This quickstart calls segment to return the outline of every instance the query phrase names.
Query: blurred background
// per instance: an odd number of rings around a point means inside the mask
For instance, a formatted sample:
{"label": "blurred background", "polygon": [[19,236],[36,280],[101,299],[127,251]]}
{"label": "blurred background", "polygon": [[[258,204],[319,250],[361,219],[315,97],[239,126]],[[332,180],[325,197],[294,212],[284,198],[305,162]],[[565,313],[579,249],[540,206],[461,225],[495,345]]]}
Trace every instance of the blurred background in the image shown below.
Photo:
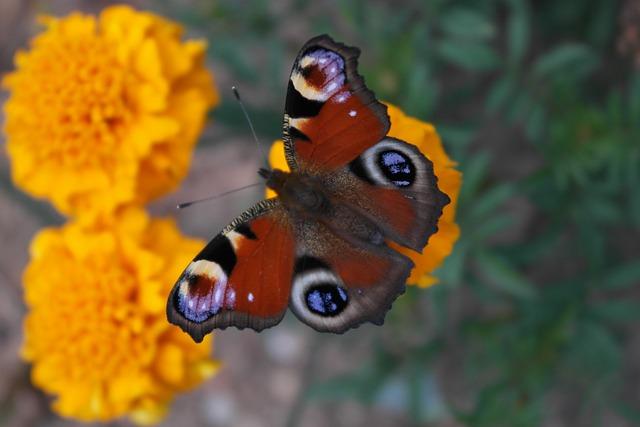
{"label": "blurred background", "polygon": [[[196,151],[191,173],[177,192],[151,205],[153,214],[175,216],[186,233],[208,239],[262,194],[249,189],[218,201],[176,213],[175,204],[255,182],[260,157],[229,87],[238,85],[263,142],[279,138],[287,77],[296,52],[309,37],[325,32],[362,50],[360,71],[377,96],[436,126],[448,151],[465,175],[457,217],[463,231],[454,251],[437,273],[441,283],[427,290],[412,287],[395,304],[383,327],[364,326],[343,336],[320,335],[288,315],[280,326],[259,334],[229,330],[215,335],[215,355],[225,364],[219,374],[193,392],[179,397],[163,425],[240,426],[640,426],[640,83],[640,0],[491,0],[317,1],[158,0],[129,2],[183,23],[188,36],[209,39],[209,63],[224,101],[214,110]],[[0,425],[12,426],[72,426],[49,411],[49,399],[29,384],[29,368],[19,358],[24,309],[20,280],[31,236],[41,227],[64,222],[50,206],[33,200],[12,187],[5,152],[0,158]],[[12,56],[39,30],[34,17],[42,13],[65,15],[72,11],[97,12],[112,2],[87,0],[0,0],[0,73],[12,69]]]}

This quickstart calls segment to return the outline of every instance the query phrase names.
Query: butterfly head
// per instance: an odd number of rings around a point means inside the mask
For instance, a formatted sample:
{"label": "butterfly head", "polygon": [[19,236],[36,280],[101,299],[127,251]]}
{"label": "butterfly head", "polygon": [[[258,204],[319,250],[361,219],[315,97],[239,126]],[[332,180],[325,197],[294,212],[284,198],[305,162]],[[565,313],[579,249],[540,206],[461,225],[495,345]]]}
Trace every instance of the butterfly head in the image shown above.
{"label": "butterfly head", "polygon": [[291,174],[287,172],[277,169],[272,169],[260,168],[258,173],[266,182],[266,186],[271,189],[275,191],[276,193],[281,194],[283,190],[287,185],[287,181]]}
{"label": "butterfly head", "polygon": [[258,175],[268,181],[271,176],[273,172],[273,170],[268,169],[264,168],[260,168],[258,171]]}

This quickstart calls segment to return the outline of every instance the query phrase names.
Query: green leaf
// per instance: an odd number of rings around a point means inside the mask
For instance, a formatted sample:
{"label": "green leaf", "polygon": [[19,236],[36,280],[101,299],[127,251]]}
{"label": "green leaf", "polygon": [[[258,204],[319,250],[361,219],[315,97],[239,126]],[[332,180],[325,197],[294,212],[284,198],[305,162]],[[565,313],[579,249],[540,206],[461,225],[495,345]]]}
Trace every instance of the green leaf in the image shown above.
{"label": "green leaf", "polygon": [[461,38],[466,38],[478,40],[484,40],[492,38],[496,33],[496,28],[493,22],[486,16],[478,12],[471,9],[461,8],[453,8],[442,15],[439,20],[439,23],[443,32],[450,36]]}
{"label": "green leaf", "polygon": [[572,339],[568,345],[568,368],[574,370],[574,374],[578,374],[583,381],[593,382],[597,377],[601,378],[608,375],[619,368],[621,361],[621,351],[619,343],[607,327],[600,323],[586,320],[576,325],[576,332]]}
{"label": "green leaf", "polygon": [[405,111],[417,117],[427,116],[433,109],[437,101],[438,91],[438,86],[436,81],[431,78],[429,70],[427,66],[424,62],[419,61],[415,64],[414,68],[407,78]]}
{"label": "green leaf", "polygon": [[[589,223],[594,224],[598,223],[603,224],[619,223],[622,213],[619,205],[610,198],[602,196],[599,194],[591,194],[590,197],[585,197],[577,208],[577,213],[581,218],[585,218]],[[589,182],[585,181],[584,185],[590,188]]]}
{"label": "green leaf", "polygon": [[507,36],[508,43],[509,59],[512,64],[520,64],[524,57],[529,44],[530,34],[530,23],[529,25],[530,16],[528,2],[521,0],[512,0],[508,2],[511,8],[510,15],[507,22]]}
{"label": "green leaf", "polygon": [[[468,245],[465,245],[464,242],[458,242],[455,246],[453,251],[444,261],[441,267],[440,267],[435,271],[435,275],[443,282],[451,286],[455,286],[462,282],[462,277],[463,277]],[[442,288],[433,286],[432,288]]]}
{"label": "green leaf", "polygon": [[525,121],[529,117],[530,113],[534,107],[534,100],[530,93],[526,91],[520,91],[514,100],[512,104],[507,112],[507,117],[513,122]]}
{"label": "green leaf", "polygon": [[476,259],[479,267],[493,287],[513,297],[526,300],[531,300],[537,298],[537,291],[534,284],[529,281],[526,277],[514,268],[503,258],[485,251],[477,254]]}
{"label": "green leaf", "polygon": [[630,194],[629,199],[629,214],[633,223],[636,227],[640,227],[640,192],[636,192],[635,194]]}
{"label": "green leaf", "polygon": [[628,101],[629,99],[629,115],[631,119],[637,122],[640,122],[640,72],[636,72],[631,78],[629,86]]}
{"label": "green leaf", "polygon": [[620,265],[608,271],[604,276],[599,287],[601,289],[613,290],[618,289],[626,289],[640,284],[640,261],[633,261],[628,263]]}
{"label": "green leaf", "polygon": [[560,76],[564,78],[580,77],[592,70],[597,61],[597,57],[589,47],[581,44],[565,44],[555,48],[542,56],[533,64],[533,75],[539,78],[544,78]]}
{"label": "green leaf", "polygon": [[[241,109],[238,104],[234,99],[225,97],[220,106],[213,110],[212,115],[215,121],[219,121],[223,123],[236,131],[240,134],[246,135],[247,141],[252,141],[250,130]],[[254,108],[249,105],[245,105],[254,125],[256,131],[259,136],[265,136],[272,140],[280,137],[281,128],[280,126],[282,115],[270,109],[262,109]]]}
{"label": "green leaf", "polygon": [[634,425],[640,425],[640,409],[627,404],[619,400],[620,399],[614,399],[611,405],[616,412]]}
{"label": "green leaf", "polygon": [[213,44],[210,52],[213,56],[215,60],[225,64],[230,67],[235,77],[248,81],[256,81],[260,76],[255,66],[249,62],[248,57],[237,41],[235,42],[228,40],[220,39]]}
{"label": "green leaf", "polygon": [[471,71],[489,71],[494,69],[500,64],[500,60],[493,48],[486,44],[469,41],[446,39],[437,43],[435,47],[437,52],[443,60],[466,70]]}
{"label": "green leaf", "polygon": [[640,303],[638,302],[622,300],[615,300],[613,301],[605,301],[599,302],[590,309],[591,314],[603,321],[608,322],[625,323],[635,321],[640,319]]}
{"label": "green leaf", "polygon": [[544,108],[540,105],[534,105],[531,111],[526,120],[526,132],[529,139],[533,142],[538,142],[544,133],[544,131],[546,120],[545,112]]}
{"label": "green leaf", "polygon": [[515,193],[515,186],[509,183],[505,183],[493,187],[483,193],[481,197],[476,200],[471,207],[471,215],[473,218],[480,219],[490,214]]}
{"label": "green leaf", "polygon": [[585,37],[589,44],[593,45],[599,49],[608,49],[613,40],[616,35],[617,21],[616,17],[619,12],[620,7],[616,2],[606,1],[599,1],[593,3],[593,9],[591,13],[592,17],[585,33]]}
{"label": "green leaf", "polygon": [[[452,125],[446,125],[440,124],[437,129],[445,146],[455,146],[454,149],[465,148],[471,141],[476,132],[475,128],[468,126],[463,126],[462,124]],[[453,158],[457,158],[454,155]],[[453,155],[454,153],[449,153]]]}
{"label": "green leaf", "polygon": [[335,378],[311,386],[308,392],[310,398],[313,399],[323,400],[348,399],[355,399],[364,400],[363,382],[361,377],[354,375],[347,375]]}
{"label": "green leaf", "polygon": [[286,62],[285,53],[283,47],[280,43],[273,41],[265,43],[265,45],[268,50],[268,60],[263,79],[263,82],[266,77],[266,86],[270,87],[275,94],[278,90],[283,90],[284,86],[280,78],[283,74],[284,65]]}
{"label": "green leaf", "polygon": [[639,187],[640,187],[640,149],[636,148],[635,150],[628,154],[626,161],[627,165],[626,167],[627,171],[627,182],[626,187],[631,189],[628,193],[629,216],[632,223],[638,227],[640,227],[640,191],[633,191]]}
{"label": "green leaf", "polygon": [[394,372],[399,365],[398,361],[382,348],[374,348],[371,357],[364,361],[359,368],[348,374],[335,377],[323,382],[312,385],[308,392],[309,398],[327,400],[341,400],[345,398],[351,398],[359,400],[363,402],[371,402],[392,373]]}
{"label": "green leaf", "polygon": [[480,152],[479,154],[473,157],[467,162],[464,165],[463,175],[464,177],[463,184],[460,193],[460,200],[463,201],[470,200],[477,194],[482,183],[486,175],[490,160],[488,152]]}
{"label": "green leaf", "polygon": [[497,214],[487,218],[483,218],[463,227],[462,235],[468,237],[468,239],[476,243],[483,242],[488,238],[493,236],[500,231],[514,224],[514,218],[507,214]]}
{"label": "green leaf", "polygon": [[489,92],[486,103],[486,107],[489,112],[496,112],[505,107],[505,106],[516,90],[516,81],[511,75],[505,75],[494,83]]}

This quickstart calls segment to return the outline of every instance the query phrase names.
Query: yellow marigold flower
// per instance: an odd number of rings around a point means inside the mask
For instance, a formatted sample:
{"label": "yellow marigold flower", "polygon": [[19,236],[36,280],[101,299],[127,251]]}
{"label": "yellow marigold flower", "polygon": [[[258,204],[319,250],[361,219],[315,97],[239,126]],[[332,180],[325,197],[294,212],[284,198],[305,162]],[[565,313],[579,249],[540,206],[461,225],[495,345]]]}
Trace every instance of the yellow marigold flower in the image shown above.
{"label": "yellow marigold flower", "polygon": [[166,297],[174,281],[191,258],[203,245],[202,241],[182,236],[171,219],[151,219],[141,210],[129,209],[113,222],[89,226],[74,222],[59,228],[49,228],[38,233],[31,245],[31,260],[24,274],[25,301],[29,309],[24,323],[25,335],[23,358],[33,364],[32,379],[34,384],[57,397],[52,408],[61,415],[87,421],[106,420],[125,415],[137,422],[146,424],[156,422],[163,416],[173,394],[193,387],[216,372],[218,363],[210,358],[211,340],[199,345],[167,322],[165,311]]}
{"label": "yellow marigold flower", "polygon": [[[455,215],[458,196],[461,184],[461,173],[455,169],[456,163],[449,158],[444,150],[440,139],[433,125],[408,116],[395,106],[387,104],[391,123],[389,135],[408,142],[418,147],[423,154],[433,162],[435,175],[437,176],[439,189],[450,197],[451,203],[444,208],[443,213],[438,222],[438,232],[430,237],[428,244],[421,254],[396,245],[392,245],[413,260],[415,266],[407,282],[423,287],[427,287],[437,283],[437,279],[431,274],[451,252],[454,244],[459,236],[459,228],[455,221]],[[276,141],[272,147],[269,156],[269,160],[272,167],[288,171],[282,141]],[[267,189],[267,197],[274,197],[276,193]]]}
{"label": "yellow marigold flower", "polygon": [[12,161],[12,175],[16,185],[35,196],[49,199],[62,212],[69,215],[109,213],[117,206],[130,202],[143,203],[168,191],[177,185],[188,170],[193,146],[202,128],[207,110],[219,101],[212,78],[204,67],[205,42],[198,40],[181,41],[181,26],[150,13],[138,12],[127,6],[113,6],[106,9],[97,17],[74,13],[65,18],[41,18],[46,30],[32,40],[30,50],[18,52],[15,57],[16,70],[3,79],[3,86],[10,91],[10,99],[5,103],[7,148]]}

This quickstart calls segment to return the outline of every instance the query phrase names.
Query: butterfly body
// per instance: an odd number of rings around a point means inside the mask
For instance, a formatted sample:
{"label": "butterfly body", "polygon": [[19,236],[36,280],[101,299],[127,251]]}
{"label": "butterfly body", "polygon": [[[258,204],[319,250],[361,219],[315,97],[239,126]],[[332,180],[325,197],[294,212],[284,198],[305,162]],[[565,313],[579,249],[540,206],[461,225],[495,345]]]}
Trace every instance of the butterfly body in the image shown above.
{"label": "butterfly body", "polygon": [[432,165],[415,146],[387,135],[390,126],[385,106],[377,101],[356,71],[358,50],[335,42],[327,36],[319,36],[307,42],[294,62],[285,104],[283,135],[289,171],[260,169],[259,173],[278,197],[260,202],[234,220],[197,255],[177,281],[167,303],[167,317],[199,342],[211,329],[231,326],[261,330],[279,323],[288,305],[296,316],[316,330],[340,333],[366,322],[381,324],[391,304],[402,292],[413,265],[410,259],[388,246],[390,241],[420,252],[437,228],[437,221],[449,199],[438,188]]}
{"label": "butterfly body", "polygon": [[320,215],[328,213],[330,203],[327,196],[321,188],[321,181],[312,175],[296,172],[291,173],[275,169],[270,171],[259,171],[266,179],[266,186],[276,192],[284,208],[289,211],[293,211],[305,216],[310,215]]}

